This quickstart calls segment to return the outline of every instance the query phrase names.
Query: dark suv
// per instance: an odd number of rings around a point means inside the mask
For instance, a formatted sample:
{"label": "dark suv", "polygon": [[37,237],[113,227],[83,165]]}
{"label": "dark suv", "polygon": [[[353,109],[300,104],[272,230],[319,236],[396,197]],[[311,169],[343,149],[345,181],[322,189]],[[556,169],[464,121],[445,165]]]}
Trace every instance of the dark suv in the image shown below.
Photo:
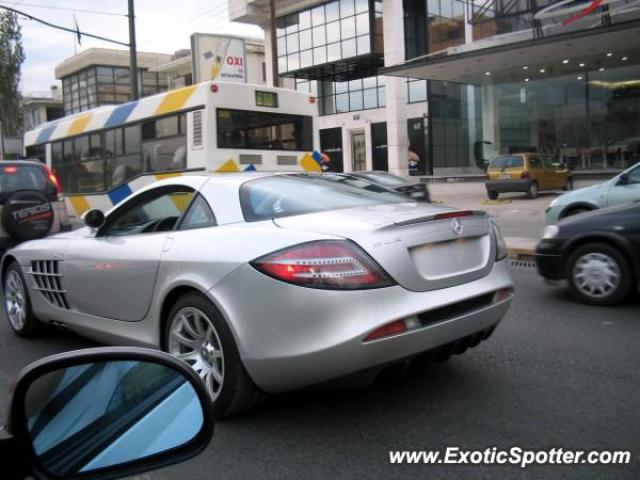
{"label": "dark suv", "polygon": [[27,161],[0,161],[0,249],[4,249],[21,241],[40,238],[52,233],[70,229],[70,225],[66,208],[59,181],[46,165],[38,161]]}

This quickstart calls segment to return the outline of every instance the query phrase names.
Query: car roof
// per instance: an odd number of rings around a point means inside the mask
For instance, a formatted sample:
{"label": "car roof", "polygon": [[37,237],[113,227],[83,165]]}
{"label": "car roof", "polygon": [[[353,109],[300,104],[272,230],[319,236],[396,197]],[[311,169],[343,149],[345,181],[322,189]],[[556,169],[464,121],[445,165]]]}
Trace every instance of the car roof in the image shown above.
{"label": "car roof", "polygon": [[44,166],[45,164],[37,160],[5,160],[1,162],[0,161],[0,165],[7,165],[16,166],[20,165],[31,166],[37,165],[38,166]]}

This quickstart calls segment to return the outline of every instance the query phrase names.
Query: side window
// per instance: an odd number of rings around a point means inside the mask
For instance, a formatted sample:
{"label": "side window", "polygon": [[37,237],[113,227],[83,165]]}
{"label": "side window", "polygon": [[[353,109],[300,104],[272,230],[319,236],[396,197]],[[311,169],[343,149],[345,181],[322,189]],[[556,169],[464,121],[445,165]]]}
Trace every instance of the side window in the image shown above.
{"label": "side window", "polygon": [[640,166],[636,167],[636,168],[629,172],[629,178],[628,183],[631,184],[640,184]]}
{"label": "side window", "polygon": [[529,166],[532,168],[542,168],[542,164],[541,159],[535,156],[530,156],[529,159]]}
{"label": "side window", "polygon": [[215,217],[206,200],[200,195],[197,196],[192,203],[181,224],[179,229],[183,230],[208,227],[216,225]]}
{"label": "side window", "polygon": [[120,212],[115,213],[116,217],[101,234],[108,236],[122,236],[169,231],[174,229],[190,202],[194,194],[192,190],[167,191],[163,192],[146,199],[140,203],[133,199],[131,208],[126,207]]}

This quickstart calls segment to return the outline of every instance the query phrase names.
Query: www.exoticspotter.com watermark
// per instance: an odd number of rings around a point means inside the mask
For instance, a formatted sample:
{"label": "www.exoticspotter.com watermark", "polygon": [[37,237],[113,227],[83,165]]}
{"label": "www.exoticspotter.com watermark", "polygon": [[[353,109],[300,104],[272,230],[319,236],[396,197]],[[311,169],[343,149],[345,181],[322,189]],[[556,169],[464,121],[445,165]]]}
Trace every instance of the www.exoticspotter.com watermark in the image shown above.
{"label": "www.exoticspotter.com watermark", "polygon": [[490,447],[483,450],[468,450],[453,445],[442,450],[421,451],[417,450],[395,451],[389,451],[389,464],[434,464],[457,465],[516,465],[523,469],[533,465],[590,465],[629,464],[631,460],[631,452],[626,450],[613,451],[607,450],[570,450],[562,448],[553,448],[545,450],[530,450],[519,447],[513,447],[509,449],[501,449],[497,447]]}

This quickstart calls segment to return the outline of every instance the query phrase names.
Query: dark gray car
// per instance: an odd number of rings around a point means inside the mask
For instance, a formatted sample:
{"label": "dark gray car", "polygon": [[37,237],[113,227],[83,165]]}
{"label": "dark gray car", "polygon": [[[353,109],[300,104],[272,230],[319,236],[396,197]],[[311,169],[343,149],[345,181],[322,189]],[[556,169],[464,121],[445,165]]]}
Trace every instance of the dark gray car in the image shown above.
{"label": "dark gray car", "polygon": [[409,197],[417,201],[427,202],[431,202],[429,190],[426,183],[416,182],[410,181],[404,178],[385,171],[355,171],[348,174],[358,177],[380,185]]}

